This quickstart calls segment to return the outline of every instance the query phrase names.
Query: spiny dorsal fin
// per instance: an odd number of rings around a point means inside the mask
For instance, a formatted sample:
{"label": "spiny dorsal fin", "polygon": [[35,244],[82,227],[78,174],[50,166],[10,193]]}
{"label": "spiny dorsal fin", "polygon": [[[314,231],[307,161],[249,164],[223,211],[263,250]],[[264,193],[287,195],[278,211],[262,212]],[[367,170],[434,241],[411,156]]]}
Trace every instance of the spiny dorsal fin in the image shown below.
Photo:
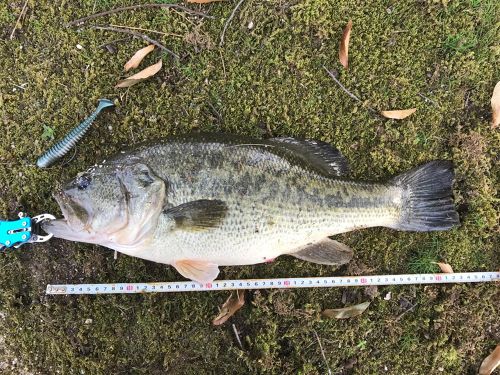
{"label": "spiny dorsal fin", "polygon": [[319,264],[332,265],[340,265],[348,263],[353,258],[353,251],[347,246],[337,241],[327,238],[321,241],[301,248],[297,251],[289,254],[300,259]]}
{"label": "spiny dorsal fin", "polygon": [[227,213],[228,209],[226,203],[220,200],[199,200],[195,201],[189,202],[164,210],[164,214],[172,218],[175,222],[176,226],[178,229],[198,231],[217,227],[221,224]]}
{"label": "spiny dorsal fin", "polygon": [[310,140],[302,140],[289,137],[282,137],[278,138],[273,138],[269,140],[273,143],[278,143],[283,147],[291,151],[296,155],[314,167],[320,172],[328,176],[337,177],[343,176],[348,173],[349,167],[347,160],[340,152],[328,143],[322,141]]}

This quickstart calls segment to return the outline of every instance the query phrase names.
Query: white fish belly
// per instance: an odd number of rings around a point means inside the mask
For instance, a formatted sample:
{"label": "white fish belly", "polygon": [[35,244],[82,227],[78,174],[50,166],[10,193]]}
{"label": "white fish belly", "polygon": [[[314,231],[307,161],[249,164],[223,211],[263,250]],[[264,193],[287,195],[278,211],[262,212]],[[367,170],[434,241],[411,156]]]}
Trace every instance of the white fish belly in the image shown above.
{"label": "white fish belly", "polygon": [[250,220],[247,215],[242,215],[240,211],[232,213],[227,217],[219,228],[214,228],[201,231],[186,231],[176,230],[159,235],[147,248],[131,250],[125,249],[117,249],[127,254],[161,263],[170,264],[176,261],[186,259],[208,261],[222,266],[255,264],[269,261],[281,255],[293,253],[295,249],[320,241],[329,236],[359,228],[387,225],[393,222],[394,218],[382,208],[378,210],[372,208],[351,210],[313,209],[301,210],[300,214],[295,211],[279,211],[268,208],[260,213],[254,212]]}

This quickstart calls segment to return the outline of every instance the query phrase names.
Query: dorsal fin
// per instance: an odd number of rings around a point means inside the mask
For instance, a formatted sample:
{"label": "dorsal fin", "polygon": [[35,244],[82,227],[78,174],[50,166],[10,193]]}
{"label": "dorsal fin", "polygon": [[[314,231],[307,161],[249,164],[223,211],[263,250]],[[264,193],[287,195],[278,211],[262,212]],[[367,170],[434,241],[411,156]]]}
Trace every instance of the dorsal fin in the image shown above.
{"label": "dorsal fin", "polygon": [[306,139],[302,140],[289,137],[282,137],[269,139],[270,143],[278,144],[291,151],[297,156],[313,166],[320,172],[331,177],[338,177],[346,175],[349,170],[349,166],[347,160],[340,152],[328,143],[322,141],[310,140]]}

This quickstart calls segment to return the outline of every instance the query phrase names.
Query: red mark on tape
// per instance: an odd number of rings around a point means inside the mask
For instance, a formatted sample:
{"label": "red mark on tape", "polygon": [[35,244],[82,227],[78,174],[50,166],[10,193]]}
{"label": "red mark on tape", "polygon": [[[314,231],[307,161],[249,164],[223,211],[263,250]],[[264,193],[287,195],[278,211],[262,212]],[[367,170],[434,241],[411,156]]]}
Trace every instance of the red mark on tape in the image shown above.
{"label": "red mark on tape", "polygon": [[212,283],[206,283],[205,286],[207,288],[212,288]]}
{"label": "red mark on tape", "polygon": [[365,284],[363,283],[367,283],[368,280],[366,278],[362,278],[360,279],[361,283]]}
{"label": "red mark on tape", "polygon": [[126,290],[133,290],[133,285],[127,285]]}
{"label": "red mark on tape", "polygon": [[437,276],[436,274],[435,279],[438,281],[442,280],[442,276],[438,275]]}
{"label": "red mark on tape", "polygon": [[290,285],[290,281],[289,280],[285,280],[284,283],[285,286],[289,286]]}

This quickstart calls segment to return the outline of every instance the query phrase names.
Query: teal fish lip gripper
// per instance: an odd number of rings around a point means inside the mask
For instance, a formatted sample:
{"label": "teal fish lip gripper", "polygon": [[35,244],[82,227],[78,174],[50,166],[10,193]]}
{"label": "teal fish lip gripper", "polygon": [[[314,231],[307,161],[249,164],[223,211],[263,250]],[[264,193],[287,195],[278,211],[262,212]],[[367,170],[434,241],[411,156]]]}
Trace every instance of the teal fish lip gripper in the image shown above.
{"label": "teal fish lip gripper", "polygon": [[31,218],[26,216],[22,213],[19,213],[19,220],[7,221],[0,220],[0,250],[7,248],[18,247],[26,243],[44,242],[49,240],[54,235],[50,234],[40,235],[40,224],[46,220],[55,220],[55,216],[48,214],[43,214]]}

